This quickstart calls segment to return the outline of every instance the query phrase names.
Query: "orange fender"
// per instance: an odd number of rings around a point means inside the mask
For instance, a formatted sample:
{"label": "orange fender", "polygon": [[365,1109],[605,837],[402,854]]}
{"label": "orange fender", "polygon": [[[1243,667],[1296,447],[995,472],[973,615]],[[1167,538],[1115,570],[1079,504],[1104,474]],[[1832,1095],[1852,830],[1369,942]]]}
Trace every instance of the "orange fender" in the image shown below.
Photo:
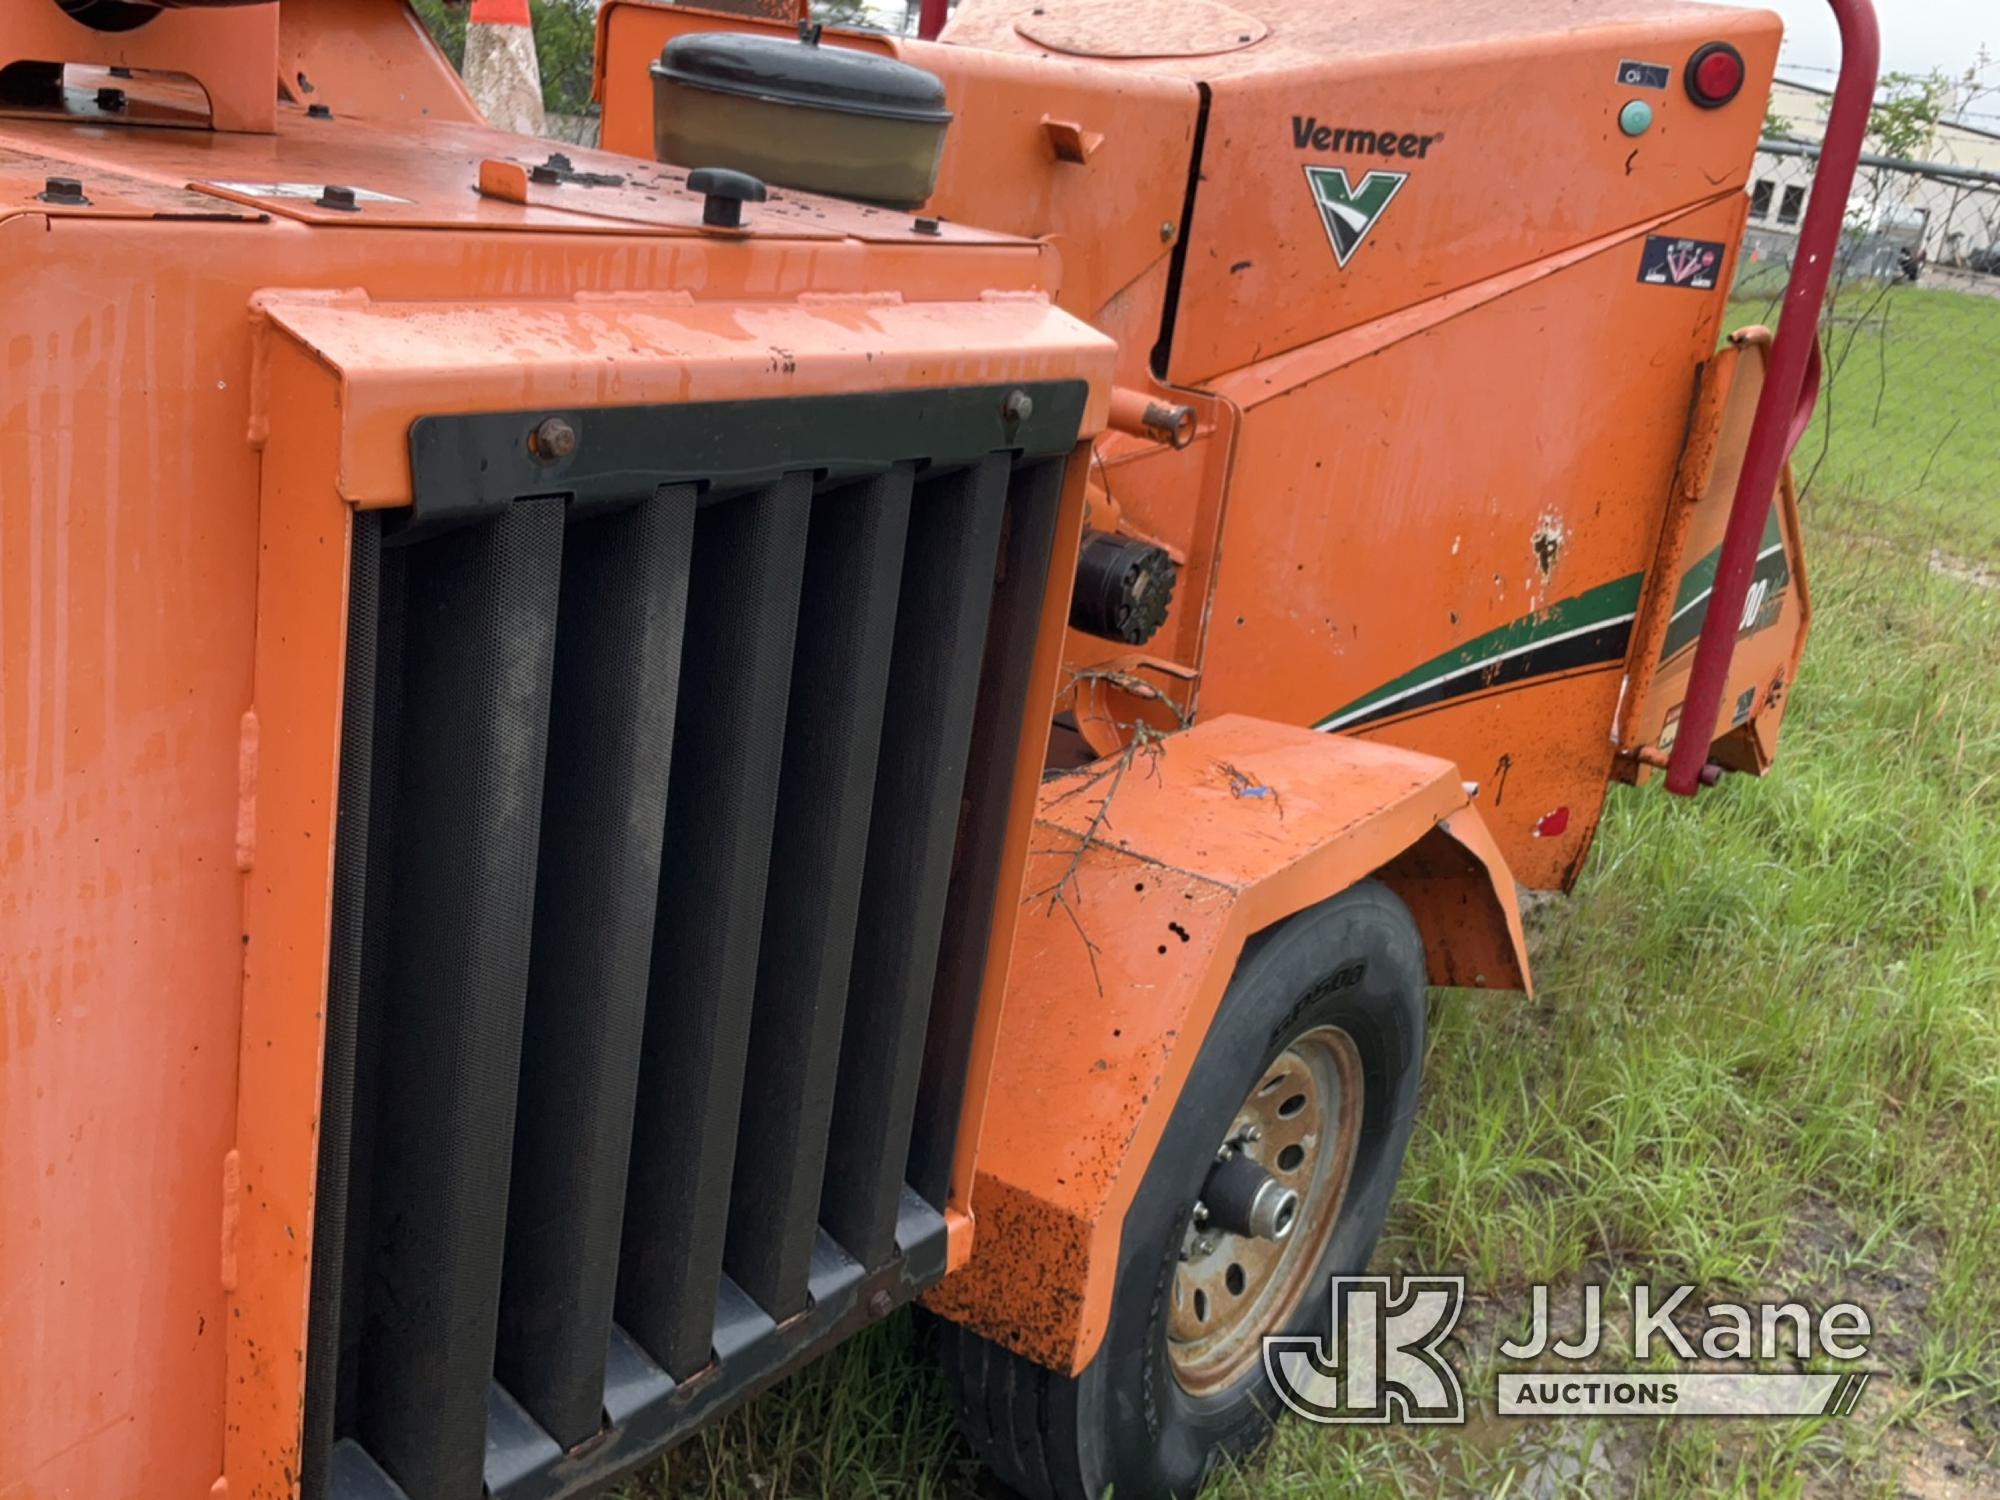
{"label": "orange fender", "polygon": [[1042,1365],[1075,1374],[1090,1362],[1106,1330],[1123,1221],[1248,939],[1263,928],[1376,874],[1408,902],[1424,933],[1433,982],[1527,989],[1528,967],[1513,882],[1452,763],[1413,752],[1232,714],[1044,782],[977,1158],[971,1260],[925,1299],[932,1309]]}

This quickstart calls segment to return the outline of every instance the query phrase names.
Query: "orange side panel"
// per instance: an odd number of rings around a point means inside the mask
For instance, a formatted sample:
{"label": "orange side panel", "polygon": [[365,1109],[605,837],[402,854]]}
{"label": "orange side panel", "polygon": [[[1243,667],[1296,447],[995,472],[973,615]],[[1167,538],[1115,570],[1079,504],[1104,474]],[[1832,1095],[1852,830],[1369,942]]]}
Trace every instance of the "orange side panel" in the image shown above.
{"label": "orange side panel", "polygon": [[[199,302],[124,277],[94,276],[88,258],[48,261],[64,233],[37,214],[0,221],[0,279],[8,314],[0,352],[0,789],[0,1352],[0,1492],[10,1500],[122,1500],[131,1496],[204,1496],[221,1470],[225,1311],[221,1278],[224,1160],[233,1136],[243,924],[237,850],[241,718],[251,699],[251,639],[257,571],[256,460],[236,424],[195,425],[190,410],[246,392],[240,318],[212,322]],[[52,263],[63,292],[49,296],[30,268]],[[218,237],[254,230],[207,225]]]}
{"label": "orange side panel", "polygon": [[450,121],[469,124],[484,123],[457,73],[405,0],[285,0],[279,8],[279,75],[282,88],[301,104],[326,104],[338,119],[352,116],[384,121]]}
{"label": "orange side panel", "polygon": [[237,1135],[241,1189],[233,1211],[225,1265],[230,1297],[227,1415],[230,1494],[258,1500],[290,1500],[298,1472],[306,1338],[305,1291],[310,1260],[326,988],[352,511],[333,484],[340,419],[335,382],[298,345],[280,341],[269,356],[270,401],[280,414],[263,452],[255,691],[255,740],[244,889],[246,931]]}
{"label": "orange side panel", "polygon": [[[1078,1371],[1090,1360],[1105,1330],[1122,1222],[1248,936],[1354,883],[1448,822],[1453,831],[1478,825],[1453,766],[1432,757],[1232,715],[1043,785],[973,1195],[977,1232],[971,1264],[930,1294],[930,1307],[1051,1368]],[[1496,982],[1519,983],[1525,976],[1511,881],[1497,868],[1495,895],[1518,948]]]}
{"label": "orange side panel", "polygon": [[[1211,100],[1172,346],[1169,379],[1187,386],[1525,264],[1744,183],[1781,32],[1770,12],[1630,0],[1565,0],[1560,6],[1484,0],[1430,6],[1402,0],[1243,0],[1247,24],[1236,38],[1171,11],[1136,21],[1120,0],[1072,0],[1058,9],[1032,0],[960,0],[945,36],[950,43],[1020,56],[1062,48],[1110,72],[1201,81]],[[1617,121],[1634,90],[1620,81],[1620,63],[1635,58],[1675,68],[1703,42],[1728,38],[1743,52],[1749,80],[1735,108],[1703,111],[1676,85],[1646,94],[1656,120],[1641,138],[1627,137]],[[1348,226],[1337,233],[1321,201],[1349,210]]]}
{"label": "orange side panel", "polygon": [[[1201,657],[1203,708],[1301,720],[1447,757],[1484,788],[1478,805],[1517,879],[1537,888],[1567,886],[1589,845],[1615,758],[1613,731],[1631,628],[1687,428],[1689,397],[1715,339],[1723,304],[1716,295],[1638,282],[1642,240],[1652,231],[1733,244],[1743,208],[1736,194],[1674,219],[1579,247],[1569,255],[1254,366],[1217,383],[1244,411],[1220,549],[1224,558]],[[1298,433],[1341,435],[1302,445]]]}

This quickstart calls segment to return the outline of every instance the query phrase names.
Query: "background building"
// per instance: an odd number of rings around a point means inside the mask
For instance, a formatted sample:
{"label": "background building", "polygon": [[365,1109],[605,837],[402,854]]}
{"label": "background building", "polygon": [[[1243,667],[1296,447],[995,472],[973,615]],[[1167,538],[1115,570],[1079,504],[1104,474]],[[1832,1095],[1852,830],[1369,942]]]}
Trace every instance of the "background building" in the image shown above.
{"label": "background building", "polygon": [[[1920,248],[1930,266],[2000,269],[1986,264],[1983,253],[2000,247],[2000,132],[1942,120],[1930,128],[1915,157],[1897,157],[1913,165],[1902,168],[1864,164],[1856,179],[1847,214],[1850,233],[1843,270],[1850,275],[1893,275],[1903,250]],[[1817,157],[1797,152],[1817,145],[1823,135],[1831,90],[1780,78],[1772,87],[1766,148],[1758,154],[1751,184],[1751,209],[1746,241],[1749,264],[1788,263],[1813,182]]]}

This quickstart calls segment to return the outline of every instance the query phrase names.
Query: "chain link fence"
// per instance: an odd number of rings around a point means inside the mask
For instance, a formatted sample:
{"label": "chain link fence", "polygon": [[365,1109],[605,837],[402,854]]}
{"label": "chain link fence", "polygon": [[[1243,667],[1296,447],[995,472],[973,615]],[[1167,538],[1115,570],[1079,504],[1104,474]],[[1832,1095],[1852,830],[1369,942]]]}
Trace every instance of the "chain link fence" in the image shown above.
{"label": "chain link fence", "polygon": [[[1876,538],[1928,547],[1946,565],[1987,573],[2000,558],[2000,173],[1953,165],[1869,157],[1858,174],[1822,320],[1824,383],[1819,410],[1794,462],[1809,507],[1827,522]],[[1798,242],[1797,230],[1813,185],[1817,147],[1786,141],[1766,141],[1752,173],[1750,214],[1730,307],[1730,328],[1775,321]]]}
{"label": "chain link fence", "polygon": [[[2000,295],[2000,172],[1941,163],[1908,162],[1868,156],[1857,173],[1835,276],[1837,281],[1907,279],[1983,295]],[[1751,205],[1737,294],[1781,288],[1789,270],[1817,167],[1817,145],[1767,140],[1759,151],[1751,184]]]}

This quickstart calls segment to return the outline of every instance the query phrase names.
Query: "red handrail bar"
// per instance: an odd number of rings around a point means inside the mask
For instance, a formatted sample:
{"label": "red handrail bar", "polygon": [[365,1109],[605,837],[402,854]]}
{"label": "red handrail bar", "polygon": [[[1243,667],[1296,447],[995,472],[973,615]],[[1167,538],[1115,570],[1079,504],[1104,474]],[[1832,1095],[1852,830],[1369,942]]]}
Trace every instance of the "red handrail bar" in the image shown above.
{"label": "red handrail bar", "polygon": [[1879,68],[1879,29],[1871,0],[1830,0],[1842,37],[1842,61],[1818,167],[1732,506],[1680,717],[1681,731],[1669,758],[1665,786],[1676,795],[1694,796],[1700,787],[1767,516],[1782,468],[1803,432],[1817,397],[1818,320],[1869,123]]}
{"label": "red handrail bar", "polygon": [[922,0],[919,18],[918,36],[924,40],[934,40],[942,30],[948,15],[949,0]]}

